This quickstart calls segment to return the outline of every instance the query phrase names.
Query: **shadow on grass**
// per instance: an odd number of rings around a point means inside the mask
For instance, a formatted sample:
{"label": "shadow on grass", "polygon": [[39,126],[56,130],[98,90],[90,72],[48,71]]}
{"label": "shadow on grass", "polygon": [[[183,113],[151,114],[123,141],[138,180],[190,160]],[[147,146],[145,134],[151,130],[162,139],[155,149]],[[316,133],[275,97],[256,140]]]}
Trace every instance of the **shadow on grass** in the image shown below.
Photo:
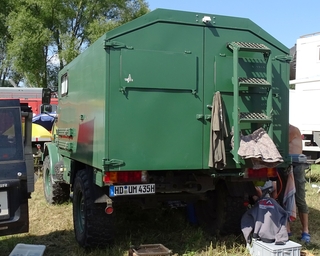
{"label": "shadow on grass", "polygon": [[[45,256],[51,256],[55,255],[64,256],[80,256],[84,255],[95,256],[105,255],[116,256],[121,256],[128,255],[128,251],[131,245],[150,244],[162,244],[171,250],[176,255],[226,255],[226,251],[230,255],[246,255],[243,250],[245,243],[242,235],[237,236],[213,237],[204,232],[200,227],[190,224],[187,219],[187,212],[185,208],[171,209],[167,207],[160,209],[154,209],[142,210],[134,205],[130,205],[126,207],[116,207],[116,228],[115,243],[112,247],[105,249],[85,250],[80,247],[75,240],[73,230],[59,230],[43,235],[36,235],[24,234],[4,237],[0,237],[0,255],[9,255],[17,243],[36,244],[46,245]],[[309,225],[312,238],[311,244],[307,246],[302,244],[302,250],[307,250],[311,252],[315,255],[320,255],[320,194],[315,193],[315,189],[309,184],[307,187],[307,194],[312,202],[318,200],[313,206],[309,205]],[[291,240],[301,244],[299,238],[301,225],[298,218],[292,225],[294,235]],[[201,253],[203,251],[207,251],[211,245],[215,251],[209,254]]]}
{"label": "shadow on grass", "polygon": [[320,224],[320,213],[319,209],[317,209],[309,207],[309,232],[311,235],[311,243],[307,245],[300,241],[301,235],[301,226],[300,221],[298,216],[296,220],[297,221],[291,222],[291,230],[293,235],[290,237],[290,241],[291,240],[298,243],[302,245],[302,250],[307,250],[311,252],[315,255],[320,255],[320,228],[319,230]]}
{"label": "shadow on grass", "polygon": [[127,255],[130,245],[151,244],[162,244],[171,250],[176,255],[182,255],[186,253],[192,253],[188,255],[198,255],[193,253],[204,251],[211,245],[214,248],[222,246],[226,249],[231,249],[235,247],[235,243],[239,244],[243,242],[242,237],[228,236],[217,239],[208,235],[200,228],[190,224],[186,218],[186,209],[163,209],[141,210],[131,207],[118,209],[117,216],[115,244],[111,247],[105,249],[85,250],[79,247],[75,240],[73,230],[59,231],[52,232],[46,235],[40,236],[23,235],[9,236],[0,239],[0,247],[1,255],[9,255],[17,243],[36,244],[41,244],[46,246],[46,248],[44,256],[50,256],[57,255],[61,256],[68,255],[92,255],[96,256],[105,255],[120,256]]}

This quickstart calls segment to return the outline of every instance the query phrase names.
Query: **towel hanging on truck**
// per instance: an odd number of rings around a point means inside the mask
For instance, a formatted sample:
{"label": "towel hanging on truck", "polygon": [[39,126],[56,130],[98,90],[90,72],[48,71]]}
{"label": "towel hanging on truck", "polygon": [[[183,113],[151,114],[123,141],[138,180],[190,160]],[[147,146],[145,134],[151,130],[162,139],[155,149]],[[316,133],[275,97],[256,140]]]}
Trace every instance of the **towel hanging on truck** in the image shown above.
{"label": "towel hanging on truck", "polygon": [[210,140],[209,161],[208,166],[213,167],[217,169],[223,169],[226,165],[226,156],[224,140],[228,135],[225,119],[225,115],[222,103],[221,96],[220,92],[218,90],[214,95],[212,105],[211,117]]}

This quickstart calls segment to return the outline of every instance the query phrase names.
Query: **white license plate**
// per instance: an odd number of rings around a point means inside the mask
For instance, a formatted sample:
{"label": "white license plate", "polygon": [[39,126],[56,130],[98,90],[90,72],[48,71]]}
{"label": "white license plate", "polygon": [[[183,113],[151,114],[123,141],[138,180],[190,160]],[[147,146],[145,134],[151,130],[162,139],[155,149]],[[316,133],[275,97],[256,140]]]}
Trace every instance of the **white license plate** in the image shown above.
{"label": "white license plate", "polygon": [[134,195],[149,194],[154,194],[155,192],[155,184],[139,184],[135,185],[114,185],[110,186],[109,191],[109,196],[113,197],[116,196]]}
{"label": "white license plate", "polygon": [[8,200],[8,198],[7,191],[1,191],[0,194],[0,220],[3,219],[5,219],[9,217]]}

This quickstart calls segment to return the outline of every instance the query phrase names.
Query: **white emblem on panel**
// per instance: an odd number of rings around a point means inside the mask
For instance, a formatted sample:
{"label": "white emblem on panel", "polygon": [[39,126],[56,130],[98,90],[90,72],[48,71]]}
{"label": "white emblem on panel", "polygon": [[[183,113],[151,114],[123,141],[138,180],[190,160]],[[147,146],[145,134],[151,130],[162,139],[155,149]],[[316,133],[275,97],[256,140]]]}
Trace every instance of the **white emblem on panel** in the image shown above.
{"label": "white emblem on panel", "polygon": [[133,82],[133,78],[132,80],[131,74],[129,74],[128,78],[123,79],[128,83],[131,82]]}

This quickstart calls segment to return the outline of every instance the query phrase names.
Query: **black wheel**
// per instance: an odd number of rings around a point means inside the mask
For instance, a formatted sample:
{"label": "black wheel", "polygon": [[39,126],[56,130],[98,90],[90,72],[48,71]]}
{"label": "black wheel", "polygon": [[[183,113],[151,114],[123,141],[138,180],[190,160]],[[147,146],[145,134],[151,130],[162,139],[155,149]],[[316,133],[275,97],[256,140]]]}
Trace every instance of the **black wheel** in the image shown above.
{"label": "black wheel", "polygon": [[197,202],[196,207],[196,212],[199,224],[208,232],[213,235],[241,234],[241,229],[240,225],[242,216],[245,212],[246,208],[243,203],[243,198],[229,195],[226,185],[222,182],[219,182],[216,187],[216,190],[207,192],[207,200]]}
{"label": "black wheel", "polygon": [[217,218],[218,226],[221,235],[235,234],[237,235],[241,233],[241,219],[243,215],[247,209],[244,205],[244,198],[242,197],[231,196],[228,191],[227,187],[224,183],[220,183],[216,186],[217,194],[218,194],[217,199]]}
{"label": "black wheel", "polygon": [[62,182],[55,182],[50,172],[50,159],[49,155],[47,155],[43,163],[43,186],[44,194],[46,201],[50,204],[60,204],[65,202],[69,200],[70,196],[70,185]]}
{"label": "black wheel", "polygon": [[217,222],[217,215],[216,210],[217,198],[216,191],[208,191],[206,194],[206,200],[200,200],[195,203],[195,211],[197,219],[198,222],[203,229],[210,234],[214,235],[218,235],[219,233]]}
{"label": "black wheel", "polygon": [[80,246],[86,248],[105,247],[113,242],[114,236],[114,227],[113,214],[110,215],[106,214],[104,210],[106,205],[94,203],[92,173],[88,170],[82,170],[77,173],[74,184],[73,197],[73,216],[75,237]]}

